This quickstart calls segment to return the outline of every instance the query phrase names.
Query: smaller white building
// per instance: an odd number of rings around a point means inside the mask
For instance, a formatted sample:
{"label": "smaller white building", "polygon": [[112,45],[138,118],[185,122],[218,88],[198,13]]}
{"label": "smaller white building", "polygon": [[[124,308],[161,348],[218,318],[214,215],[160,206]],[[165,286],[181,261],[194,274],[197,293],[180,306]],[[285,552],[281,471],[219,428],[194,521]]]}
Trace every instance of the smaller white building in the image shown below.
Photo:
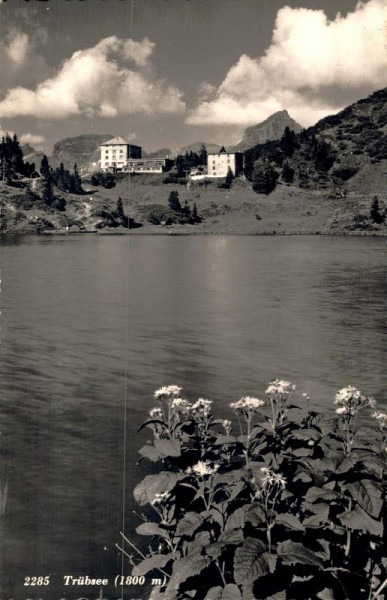
{"label": "smaller white building", "polygon": [[218,153],[208,153],[207,158],[207,177],[216,178],[226,178],[229,168],[235,178],[243,173],[243,153],[239,152],[227,152],[223,146]]}
{"label": "smaller white building", "polygon": [[102,171],[113,169],[120,172],[129,159],[134,158],[141,158],[142,148],[138,146],[129,143],[121,137],[118,136],[102,144],[100,148],[101,150],[100,166]]}
{"label": "smaller white building", "polygon": [[173,165],[173,161],[169,159],[165,158],[144,158],[142,159],[131,159],[127,160],[125,164],[122,168],[122,172],[129,173],[144,174],[148,173],[152,174],[157,173],[162,173],[170,170]]}

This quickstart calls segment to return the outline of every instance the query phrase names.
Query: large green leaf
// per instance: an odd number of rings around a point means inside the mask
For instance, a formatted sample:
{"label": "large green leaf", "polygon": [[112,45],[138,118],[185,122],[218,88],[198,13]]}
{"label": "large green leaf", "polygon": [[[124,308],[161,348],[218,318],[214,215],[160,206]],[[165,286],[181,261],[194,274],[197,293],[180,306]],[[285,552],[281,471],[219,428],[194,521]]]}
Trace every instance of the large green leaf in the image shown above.
{"label": "large green leaf", "polygon": [[313,503],[319,501],[324,501],[329,502],[336,499],[340,498],[342,496],[339,493],[328,489],[314,486],[312,486],[308,491],[306,495],[305,494],[305,499],[309,502]]}
{"label": "large green leaf", "polygon": [[261,506],[257,504],[253,504],[248,510],[246,514],[245,520],[252,523],[254,526],[261,525],[264,521],[265,523],[265,514]]}
{"label": "large green leaf", "polygon": [[243,535],[243,531],[240,529],[231,529],[229,530],[223,531],[219,537],[219,542],[220,542],[225,545],[231,544],[233,545],[237,545],[243,542],[244,537]]}
{"label": "large green leaf", "polygon": [[205,598],[205,600],[222,600],[222,597],[223,589],[220,585],[215,587],[211,588],[208,592]]}
{"label": "large green leaf", "polygon": [[385,468],[385,460],[379,456],[369,455],[371,456],[361,458],[361,470],[380,479],[382,478],[382,475]]}
{"label": "large green leaf", "polygon": [[321,600],[335,600],[335,598],[333,590],[329,588],[326,588],[317,594],[317,598]]}
{"label": "large green leaf", "polygon": [[234,579],[237,584],[245,584],[254,581],[270,572],[269,566],[266,557],[262,556],[266,549],[265,544],[259,540],[254,538],[246,538],[242,546],[236,550],[234,562]]}
{"label": "large green leaf", "polygon": [[228,584],[223,588],[219,586],[211,588],[207,594],[205,600],[242,600],[242,596],[240,591],[238,587],[234,584]]}
{"label": "large green leaf", "polygon": [[246,482],[242,480],[238,482],[227,488],[227,491],[229,495],[228,497],[228,501],[230,502],[236,498],[246,487]]}
{"label": "large green leaf", "polygon": [[235,436],[231,436],[222,434],[218,434],[218,435],[214,443],[214,445],[224,445],[233,444],[237,441]]}
{"label": "large green leaf", "polygon": [[164,537],[168,536],[166,530],[161,528],[158,524],[151,522],[145,522],[141,524],[136,528],[136,532],[140,535],[151,536],[158,535]]}
{"label": "large green leaf", "polygon": [[175,439],[167,439],[155,438],[154,443],[155,447],[159,454],[161,458],[172,457],[179,457],[181,454],[181,445],[179,440]]}
{"label": "large green leaf", "polygon": [[187,544],[186,556],[193,554],[201,554],[204,548],[210,544],[211,538],[209,531],[202,531],[197,533],[192,541]]}
{"label": "large green leaf", "polygon": [[313,428],[310,428],[306,429],[300,429],[294,432],[292,432],[292,436],[291,437],[299,440],[310,441],[316,441],[320,439],[321,437],[321,433],[315,429]]}
{"label": "large green leaf", "polygon": [[292,565],[299,564],[315,566],[319,568],[323,568],[323,562],[313,551],[307,548],[303,544],[290,541],[286,541],[278,544],[277,549],[277,553],[281,558],[283,563],[287,565]]}
{"label": "large green leaf", "polygon": [[148,442],[139,450],[139,452],[143,457],[147,458],[153,462],[156,462],[160,460],[160,455],[158,451],[153,444],[152,444]]}
{"label": "large green leaf", "polygon": [[330,505],[325,503],[311,503],[304,501],[302,507],[313,513],[312,515],[304,519],[303,522],[304,526],[311,528],[321,527],[323,525],[327,524],[329,517],[329,513]]}
{"label": "large green leaf", "polygon": [[164,555],[160,554],[156,554],[144,560],[139,564],[134,567],[132,571],[132,576],[136,576],[140,577],[155,569],[163,569],[168,562],[175,556],[171,553]]}
{"label": "large green leaf", "polygon": [[380,484],[370,479],[363,479],[346,485],[346,488],[362,508],[371,516],[378,519],[383,506],[382,488]]}
{"label": "large green leaf", "polygon": [[211,560],[209,557],[200,555],[193,555],[191,556],[187,556],[175,561],[173,567],[172,574],[166,590],[166,598],[178,591],[180,585],[190,578],[199,574],[210,565]]}
{"label": "large green leaf", "polygon": [[144,478],[142,482],[137,485],[134,490],[134,496],[137,502],[142,506],[143,506],[154,501],[156,494],[159,494],[173,490],[173,489],[179,481],[185,477],[184,474],[165,471],[163,471],[155,475],[149,475]]}
{"label": "large green leaf", "polygon": [[298,462],[303,468],[303,470],[310,474],[314,478],[317,485],[322,485],[326,476],[327,472],[332,472],[336,470],[337,460],[333,458],[315,459],[311,459],[305,458],[303,459],[299,459]]}
{"label": "large green leaf", "polygon": [[229,471],[223,473],[216,473],[213,479],[213,484],[215,487],[220,484],[227,484],[231,485],[241,481],[241,479],[246,478],[248,474],[245,469],[237,469]]}
{"label": "large green leaf", "polygon": [[276,523],[287,526],[288,528],[296,530],[302,530],[300,531],[306,530],[304,526],[300,521],[297,516],[293,515],[289,513],[278,513],[276,517]]}
{"label": "large green leaf", "polygon": [[288,448],[288,453],[290,452],[291,455],[297,457],[311,457],[314,451],[313,447],[306,447],[302,446],[304,447],[299,447],[289,451],[289,449]]}
{"label": "large green leaf", "polygon": [[223,590],[222,597],[221,595],[221,600],[242,600],[242,596],[240,591],[237,585],[233,584],[227,584]]}
{"label": "large green leaf", "polygon": [[176,529],[176,536],[192,536],[196,530],[200,527],[204,520],[203,514],[192,512],[188,512],[179,522]]}
{"label": "large green leaf", "polygon": [[336,471],[337,474],[343,474],[353,470],[356,465],[359,461],[358,457],[352,454],[352,455],[344,457],[337,466]]}
{"label": "large green leaf", "polygon": [[236,509],[228,518],[225,526],[225,530],[240,528],[243,528],[245,521],[246,507],[243,507]]}
{"label": "large green leaf", "polygon": [[343,525],[348,528],[365,532],[377,536],[383,536],[383,523],[370,517],[359,505],[356,505],[353,511],[346,511],[338,515],[338,518]]}

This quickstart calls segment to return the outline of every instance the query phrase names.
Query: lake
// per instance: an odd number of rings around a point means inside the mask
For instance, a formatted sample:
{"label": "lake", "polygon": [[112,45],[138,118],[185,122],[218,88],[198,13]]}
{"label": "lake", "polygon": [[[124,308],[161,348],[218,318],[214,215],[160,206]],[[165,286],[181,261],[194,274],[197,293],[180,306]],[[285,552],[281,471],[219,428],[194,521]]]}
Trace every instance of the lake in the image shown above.
{"label": "lake", "polygon": [[[1,238],[1,330],[0,483],[8,479],[8,500],[3,521],[0,582],[5,600],[98,598],[99,587],[63,588],[63,575],[115,578],[121,571],[121,557],[115,546],[123,526],[130,537],[139,521],[133,514],[132,489],[144,474],[144,467],[136,466],[137,452],[145,437],[135,432],[153,405],[152,392],[161,385],[180,384],[187,398],[211,397],[219,414],[230,416],[228,404],[244,395],[262,396],[268,382],[274,377],[288,378],[297,385],[298,393],[307,392],[316,407],[329,411],[336,390],[351,383],[377,399],[383,409],[387,404],[385,375],[386,341],[384,328],[386,315],[385,240],[381,238],[190,236],[68,236]],[[140,587],[122,592],[106,587],[103,598],[146,598]],[[24,587],[25,576],[50,576],[50,588]],[[128,419],[124,427],[125,403]]]}

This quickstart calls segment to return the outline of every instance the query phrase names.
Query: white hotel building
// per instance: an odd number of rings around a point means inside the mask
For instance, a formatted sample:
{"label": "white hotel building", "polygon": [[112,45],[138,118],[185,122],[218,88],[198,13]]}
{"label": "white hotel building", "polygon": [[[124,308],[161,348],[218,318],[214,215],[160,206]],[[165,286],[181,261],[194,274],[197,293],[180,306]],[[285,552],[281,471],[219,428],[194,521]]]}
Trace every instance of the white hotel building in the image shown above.
{"label": "white hotel building", "polygon": [[122,137],[116,137],[106,142],[101,145],[101,155],[100,162],[102,172],[111,169],[121,171],[122,169],[129,159],[136,159],[141,158],[142,147],[127,143]]}

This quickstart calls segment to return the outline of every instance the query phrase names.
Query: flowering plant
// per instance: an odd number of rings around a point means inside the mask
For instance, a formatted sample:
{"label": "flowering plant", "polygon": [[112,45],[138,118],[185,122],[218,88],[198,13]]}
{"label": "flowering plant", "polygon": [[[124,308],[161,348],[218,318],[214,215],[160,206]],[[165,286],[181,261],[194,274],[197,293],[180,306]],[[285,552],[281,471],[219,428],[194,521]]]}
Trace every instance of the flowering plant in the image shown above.
{"label": "flowering plant", "polygon": [[130,556],[134,576],[162,576],[162,584],[152,590],[150,600],[238,600],[298,598],[380,600],[387,585],[386,508],[386,464],[387,412],[373,412],[373,422],[378,424],[381,445],[375,434],[358,427],[358,411],[376,404],[351,385],[338,391],[334,400],[336,414],[334,418],[311,411],[308,396],[303,394],[299,405],[289,401],[296,387],[288,381],[276,379],[266,389],[267,402],[247,395],[230,404],[234,416],[226,419],[214,419],[212,400],[201,398],[193,403],[181,398],[182,389],[177,386],[161,387],[154,395],[160,405],[152,410],[144,425],[152,431],[152,438],[140,451],[142,459],[153,462],[158,472],[146,476],[135,489],[135,498],[144,511],[137,533],[148,538],[147,548],[138,548],[125,537],[123,541],[136,551],[136,557]]}

